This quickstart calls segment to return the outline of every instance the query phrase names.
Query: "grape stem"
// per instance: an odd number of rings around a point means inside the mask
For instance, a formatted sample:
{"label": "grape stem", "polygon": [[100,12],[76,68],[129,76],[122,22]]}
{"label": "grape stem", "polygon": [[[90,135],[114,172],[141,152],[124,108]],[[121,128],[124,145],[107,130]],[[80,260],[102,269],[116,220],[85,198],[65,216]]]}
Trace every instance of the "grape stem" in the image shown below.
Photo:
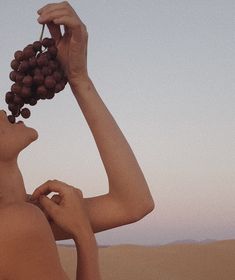
{"label": "grape stem", "polygon": [[45,24],[43,24],[41,33],[39,41],[41,42],[43,37],[44,30],[45,26]]}

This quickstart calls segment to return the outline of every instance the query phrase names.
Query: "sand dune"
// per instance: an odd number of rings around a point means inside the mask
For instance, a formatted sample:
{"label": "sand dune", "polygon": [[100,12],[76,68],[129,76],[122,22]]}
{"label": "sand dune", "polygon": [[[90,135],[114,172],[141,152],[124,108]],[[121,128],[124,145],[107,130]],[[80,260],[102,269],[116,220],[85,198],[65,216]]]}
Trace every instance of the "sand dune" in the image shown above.
{"label": "sand dune", "polygon": [[[128,245],[113,246],[99,249],[100,259],[100,264],[103,280],[235,280],[235,240],[226,240],[224,241],[219,241],[207,244],[173,244],[155,247],[151,247]],[[58,245],[58,248],[62,264],[70,279],[75,279],[76,263],[76,253],[75,248]]]}

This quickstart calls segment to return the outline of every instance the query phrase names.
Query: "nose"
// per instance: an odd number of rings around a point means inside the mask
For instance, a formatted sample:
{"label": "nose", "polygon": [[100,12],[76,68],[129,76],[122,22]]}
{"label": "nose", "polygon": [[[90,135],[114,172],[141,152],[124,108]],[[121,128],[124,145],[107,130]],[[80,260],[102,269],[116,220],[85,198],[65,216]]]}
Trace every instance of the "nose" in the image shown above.
{"label": "nose", "polygon": [[3,118],[4,116],[4,119],[7,115],[6,111],[4,110],[0,110],[0,112]]}
{"label": "nose", "polygon": [[7,114],[5,110],[0,110],[0,112],[1,118],[5,118],[3,119],[7,118]]}

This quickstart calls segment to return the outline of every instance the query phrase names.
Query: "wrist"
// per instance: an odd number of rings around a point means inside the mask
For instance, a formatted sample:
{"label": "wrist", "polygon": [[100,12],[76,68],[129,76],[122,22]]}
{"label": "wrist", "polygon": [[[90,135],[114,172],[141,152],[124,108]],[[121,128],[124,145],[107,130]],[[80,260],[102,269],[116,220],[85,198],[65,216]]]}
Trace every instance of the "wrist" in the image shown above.
{"label": "wrist", "polygon": [[75,78],[76,79],[70,80],[69,79],[69,84],[73,93],[75,96],[78,95],[83,94],[81,93],[85,92],[91,88],[93,84],[89,76],[87,75],[84,76]]}
{"label": "wrist", "polygon": [[73,229],[72,237],[73,235],[73,240],[78,243],[81,242],[85,242],[90,240],[94,238],[94,234],[92,229],[90,225],[91,224],[86,224],[88,225],[85,225],[81,228],[79,227],[74,230]]}
{"label": "wrist", "polygon": [[87,249],[85,248],[97,248],[97,244],[96,239],[93,233],[84,233],[80,232],[73,236],[73,239],[75,243],[76,247]]}

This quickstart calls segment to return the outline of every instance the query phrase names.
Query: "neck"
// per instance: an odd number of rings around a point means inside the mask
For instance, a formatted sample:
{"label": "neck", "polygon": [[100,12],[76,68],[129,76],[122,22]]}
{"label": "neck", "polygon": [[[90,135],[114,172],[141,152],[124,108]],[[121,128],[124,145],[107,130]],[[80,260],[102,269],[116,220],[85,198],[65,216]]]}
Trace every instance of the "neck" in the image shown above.
{"label": "neck", "polygon": [[26,201],[26,193],[24,185],[23,178],[18,166],[17,161],[16,159],[8,162],[1,162],[0,160],[0,206],[15,203],[22,202]]}

